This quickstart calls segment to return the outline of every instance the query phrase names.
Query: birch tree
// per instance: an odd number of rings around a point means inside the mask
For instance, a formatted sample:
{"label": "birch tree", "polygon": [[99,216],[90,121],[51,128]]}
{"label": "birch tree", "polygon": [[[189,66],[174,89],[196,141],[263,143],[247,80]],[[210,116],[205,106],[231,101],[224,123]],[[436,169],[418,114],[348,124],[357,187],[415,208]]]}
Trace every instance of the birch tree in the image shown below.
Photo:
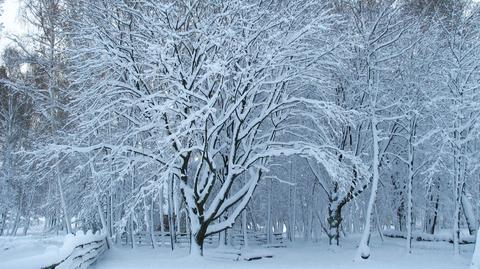
{"label": "birch tree", "polygon": [[351,4],[354,16],[354,26],[358,34],[359,41],[362,47],[361,54],[364,73],[360,77],[365,80],[358,85],[364,87],[367,107],[365,111],[371,128],[371,165],[372,173],[370,197],[367,206],[364,230],[354,260],[367,259],[370,255],[369,243],[370,239],[371,219],[378,189],[382,151],[382,141],[389,138],[382,135],[381,125],[389,121],[397,119],[404,115],[395,115],[395,107],[399,105],[398,101],[388,102],[386,97],[389,93],[394,94],[390,89],[392,74],[395,70],[389,69],[386,65],[392,60],[400,56],[412,46],[396,46],[410,27],[408,18],[399,19],[402,6],[393,1],[388,1],[380,3],[373,3],[365,1],[356,1]]}

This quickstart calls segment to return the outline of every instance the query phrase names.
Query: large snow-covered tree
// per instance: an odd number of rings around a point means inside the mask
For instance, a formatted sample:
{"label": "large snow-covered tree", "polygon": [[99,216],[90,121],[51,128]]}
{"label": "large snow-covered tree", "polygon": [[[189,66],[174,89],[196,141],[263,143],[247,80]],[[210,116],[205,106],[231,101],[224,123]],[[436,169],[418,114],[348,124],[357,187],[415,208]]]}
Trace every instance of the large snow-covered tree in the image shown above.
{"label": "large snow-covered tree", "polygon": [[[106,2],[93,10],[85,3],[86,11],[76,37],[71,40],[82,47],[71,57],[77,62],[71,75],[73,85],[77,87],[72,114],[79,115],[75,143],[51,147],[52,151],[67,154],[94,152],[104,160],[104,173],[145,177],[132,188],[131,209],[149,196],[158,194],[168,180],[177,181],[188,212],[192,243],[191,252],[201,255],[205,237],[231,227],[249,201],[263,173],[267,172],[270,159],[275,156],[297,154],[309,156],[324,167],[331,176],[341,177],[345,175],[334,157],[341,151],[330,144],[323,130],[315,130],[295,123],[302,117],[323,125],[326,129],[349,120],[349,114],[333,103],[318,99],[308,99],[297,93],[306,87],[300,83],[312,61],[319,61],[330,48],[326,45],[319,47],[322,31],[327,27],[331,17],[329,10],[319,3],[299,1],[270,4],[253,2],[249,5],[235,1],[214,4],[201,1],[185,3],[128,3]],[[285,140],[284,133],[292,133],[294,140]],[[217,222],[228,209],[228,217]],[[116,182],[105,182],[109,187]]]}

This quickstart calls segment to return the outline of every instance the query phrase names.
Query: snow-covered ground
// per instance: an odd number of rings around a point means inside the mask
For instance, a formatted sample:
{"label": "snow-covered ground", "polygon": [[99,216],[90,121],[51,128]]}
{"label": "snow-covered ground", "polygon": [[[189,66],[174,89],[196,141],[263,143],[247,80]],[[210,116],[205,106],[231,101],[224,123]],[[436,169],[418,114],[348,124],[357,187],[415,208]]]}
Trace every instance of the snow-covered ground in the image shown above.
{"label": "snow-covered ground", "polygon": [[404,248],[405,240],[388,238],[382,243],[380,239],[375,237],[372,242],[372,255],[369,260],[356,263],[352,262],[358,241],[358,237],[352,237],[343,241],[343,246],[338,248],[330,248],[324,241],[319,243],[297,243],[290,245],[286,248],[268,249],[261,249],[263,253],[270,252],[275,257],[251,261],[232,261],[232,255],[224,255],[229,259],[221,259],[219,253],[213,249],[206,249],[206,258],[201,260],[188,257],[188,249],[180,249],[173,252],[165,248],[152,249],[148,247],[138,247],[134,249],[126,247],[116,247],[105,254],[93,268],[98,269],[141,269],[164,268],[182,269],[197,268],[219,269],[228,268],[257,268],[266,269],[270,268],[281,269],[301,268],[330,269],[417,269],[459,269],[468,268],[473,250],[473,245],[461,246],[461,256],[455,257],[453,253],[453,245],[445,242],[414,242],[413,254],[406,254]]}
{"label": "snow-covered ground", "polygon": [[65,235],[52,235],[30,234],[32,235],[20,236],[4,236],[0,237],[0,259],[1,263],[28,257],[34,256],[42,254],[46,252],[50,249],[54,247],[60,247],[63,243]]}
{"label": "snow-covered ground", "polygon": [[[45,253],[51,249],[62,246],[65,238],[65,233],[55,234],[53,233],[45,234],[43,230],[44,225],[43,220],[36,220],[29,229],[27,235],[7,236],[0,236],[0,263],[8,262],[10,261],[38,255]],[[23,231],[20,228],[19,234]],[[3,269],[1,265],[0,269]]]}

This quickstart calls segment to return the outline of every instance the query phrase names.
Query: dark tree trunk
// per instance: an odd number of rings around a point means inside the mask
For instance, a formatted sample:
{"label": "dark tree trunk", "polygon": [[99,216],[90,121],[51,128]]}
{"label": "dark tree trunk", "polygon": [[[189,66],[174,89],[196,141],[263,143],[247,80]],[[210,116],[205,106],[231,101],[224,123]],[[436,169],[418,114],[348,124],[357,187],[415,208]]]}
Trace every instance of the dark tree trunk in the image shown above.
{"label": "dark tree trunk", "polygon": [[0,236],[4,235],[5,227],[6,227],[7,213],[2,213],[1,218],[2,223],[1,221],[0,231]]}
{"label": "dark tree trunk", "polygon": [[327,234],[329,238],[329,243],[330,245],[334,244],[339,245],[340,231],[341,224],[343,219],[341,215],[342,209],[343,206],[339,206],[334,209],[329,208],[328,212],[329,214],[327,221],[328,221],[329,229],[328,234]]}
{"label": "dark tree trunk", "polygon": [[[430,202],[432,202],[434,206],[430,216],[427,215],[428,220],[427,223],[426,232],[430,234],[434,234],[436,225],[437,223],[437,219],[439,204],[439,197],[438,193],[434,193],[432,192],[430,196]],[[438,189],[440,187],[437,187],[437,191]]]}
{"label": "dark tree trunk", "polygon": [[190,251],[190,255],[195,256],[203,256],[203,250],[204,242],[208,225],[204,223],[199,225],[198,229],[195,229],[195,227],[192,228],[190,236],[191,238]]}

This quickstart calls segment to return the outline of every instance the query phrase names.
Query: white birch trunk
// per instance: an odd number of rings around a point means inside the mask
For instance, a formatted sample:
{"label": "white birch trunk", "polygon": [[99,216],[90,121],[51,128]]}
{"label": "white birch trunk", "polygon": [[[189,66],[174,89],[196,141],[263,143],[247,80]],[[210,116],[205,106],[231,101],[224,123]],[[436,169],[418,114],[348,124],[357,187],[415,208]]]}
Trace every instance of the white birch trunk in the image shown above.
{"label": "white birch trunk", "polygon": [[113,196],[110,191],[109,197],[109,201],[108,208],[109,208],[108,213],[107,226],[108,224],[108,233],[111,237],[114,233],[113,226]]}
{"label": "white birch trunk", "polygon": [[472,235],[476,232],[475,226],[477,223],[473,208],[466,194],[462,194],[461,199],[462,206],[466,221],[470,235]]}
{"label": "white birch trunk", "polygon": [[150,222],[151,222],[150,218],[149,217],[151,211],[151,207],[149,211],[149,208],[146,202],[146,197],[143,201],[144,215],[144,219],[146,231],[146,235],[148,232],[148,234],[152,248],[155,248],[155,242],[153,232],[153,228]]}
{"label": "white birch trunk", "polygon": [[242,225],[243,235],[244,245],[244,249],[247,249],[248,247],[248,242],[247,219],[247,212],[246,208],[245,208],[242,213]]}
{"label": "white birch trunk", "polygon": [[109,235],[107,223],[105,218],[104,213],[102,209],[102,206],[98,197],[96,197],[97,207],[98,213],[100,217],[101,222],[103,231],[106,235],[108,248],[112,247],[111,236],[110,233]]}
{"label": "white birch trunk", "polygon": [[474,252],[472,258],[471,264],[470,265],[470,269],[480,269],[480,229],[478,230],[477,231],[476,240]]}
{"label": "white birch trunk", "polygon": [[459,156],[458,158],[457,153],[455,150],[454,155],[454,172],[455,170],[454,179],[454,203],[453,226],[453,239],[454,251],[454,255],[459,255],[459,239],[460,229],[459,224],[460,202],[459,182],[460,180],[460,167]]}
{"label": "white birch trunk", "polygon": [[[135,248],[135,244],[134,225],[134,220],[135,208],[133,208],[130,217],[130,234],[131,244],[131,248]],[[135,172],[135,166],[133,171],[134,175],[131,175],[131,190],[133,193],[135,186],[134,178]]]}
{"label": "white birch trunk", "polygon": [[171,249],[174,250],[176,241],[175,237],[176,235],[175,231],[174,210],[173,205],[174,201],[173,196],[173,177],[171,177],[168,187],[168,207],[169,229],[170,237]]}
{"label": "white birch trunk", "polygon": [[453,237],[454,253],[457,257],[460,253],[459,244],[459,236],[460,232],[459,221],[460,204],[458,200],[458,197],[455,197],[455,208],[454,212],[453,229]]}
{"label": "white birch trunk", "polygon": [[412,210],[413,206],[412,197],[412,186],[414,173],[413,168],[414,158],[413,137],[413,133],[412,133],[409,140],[408,161],[408,167],[407,190],[407,218],[406,222],[407,234],[407,243],[406,247],[407,253],[411,253],[412,239]]}
{"label": "white birch trunk", "polygon": [[58,173],[58,168],[55,174],[59,191],[62,209],[64,218],[65,224],[67,231],[68,234],[72,234],[72,231],[70,218],[68,212],[63,189],[59,174]]}
{"label": "white birch trunk", "polygon": [[132,215],[130,217],[130,233],[131,247],[132,249],[135,248],[135,243],[134,226],[133,214],[134,214],[133,212]]}
{"label": "white birch trunk", "polygon": [[369,244],[371,229],[371,221],[373,210],[374,205],[376,198],[378,188],[379,176],[379,140],[377,126],[377,121],[374,115],[372,115],[372,126],[373,148],[373,174],[372,187],[366,214],[365,222],[365,226],[362,235],[361,240],[354,259],[355,261],[359,261],[361,259],[368,259],[370,256],[370,251]]}
{"label": "white birch trunk", "polygon": [[272,181],[270,178],[269,182],[268,191],[268,195],[267,214],[267,223],[266,227],[267,239],[267,244],[271,244],[272,240],[272,200]]}
{"label": "white birch trunk", "polygon": [[163,246],[164,244],[165,231],[164,226],[164,222],[163,215],[164,217],[163,210],[163,186],[160,191],[159,202],[159,206],[160,224],[160,232],[161,236],[160,245]]}

